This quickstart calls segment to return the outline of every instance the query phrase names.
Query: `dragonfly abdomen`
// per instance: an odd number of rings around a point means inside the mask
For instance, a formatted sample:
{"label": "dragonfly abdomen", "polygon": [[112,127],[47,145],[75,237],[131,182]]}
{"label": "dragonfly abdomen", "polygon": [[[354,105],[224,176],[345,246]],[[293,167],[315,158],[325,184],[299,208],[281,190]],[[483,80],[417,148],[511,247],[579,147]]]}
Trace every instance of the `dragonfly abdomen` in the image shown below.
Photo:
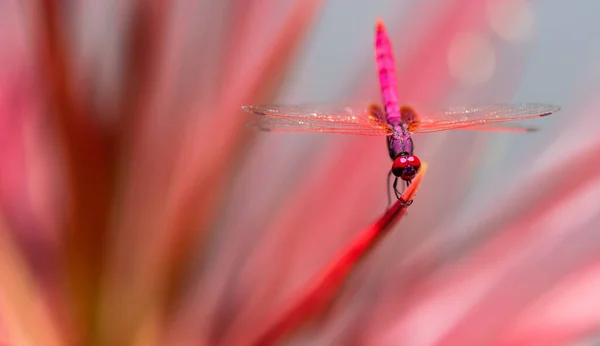
{"label": "dragonfly abdomen", "polygon": [[393,124],[399,124],[401,120],[400,116],[397,87],[395,68],[395,63],[391,44],[383,23],[380,20],[377,25],[375,49],[380,85],[382,93],[382,99],[387,118],[388,123]]}

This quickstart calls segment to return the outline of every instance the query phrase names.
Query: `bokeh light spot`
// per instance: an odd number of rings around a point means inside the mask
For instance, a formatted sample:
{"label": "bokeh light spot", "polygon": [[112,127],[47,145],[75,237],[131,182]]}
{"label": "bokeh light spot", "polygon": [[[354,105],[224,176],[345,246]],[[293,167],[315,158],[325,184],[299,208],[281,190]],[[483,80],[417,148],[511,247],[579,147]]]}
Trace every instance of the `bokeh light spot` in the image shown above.
{"label": "bokeh light spot", "polygon": [[449,71],[452,76],[467,85],[475,85],[483,83],[490,79],[495,69],[496,64],[496,60],[494,48],[488,37],[482,34],[476,33],[462,33],[456,35],[452,41],[448,53],[448,61]]}
{"label": "bokeh light spot", "polygon": [[532,6],[528,1],[522,0],[508,0],[504,1],[489,1],[487,9],[487,15],[490,26],[493,32],[503,39],[510,41],[525,41],[532,37],[535,21]]}

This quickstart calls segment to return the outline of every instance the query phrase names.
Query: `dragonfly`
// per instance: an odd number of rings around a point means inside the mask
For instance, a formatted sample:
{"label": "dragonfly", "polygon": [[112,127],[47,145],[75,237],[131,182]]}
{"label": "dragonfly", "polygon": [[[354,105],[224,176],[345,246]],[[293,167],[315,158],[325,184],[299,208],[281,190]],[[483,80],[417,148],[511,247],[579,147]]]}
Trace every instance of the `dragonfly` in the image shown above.
{"label": "dragonfly", "polygon": [[414,146],[412,135],[416,133],[426,133],[458,129],[483,129],[488,128],[493,131],[511,131],[509,126],[498,127],[498,123],[544,117],[560,110],[556,105],[535,103],[515,104],[494,104],[479,106],[456,107],[419,115],[412,107],[399,104],[396,72],[392,45],[383,22],[379,19],[376,24],[375,37],[375,54],[383,107],[375,104],[364,106],[336,106],[323,104],[305,105],[267,105],[243,106],[241,110],[257,115],[256,120],[249,123],[265,131],[309,132],[372,136],[386,136],[389,155],[392,161],[392,166],[387,177],[388,204],[391,203],[390,189],[394,192],[397,199],[401,199],[401,193],[398,189],[398,181],[403,180],[407,188],[422,166],[418,156],[414,154]]}

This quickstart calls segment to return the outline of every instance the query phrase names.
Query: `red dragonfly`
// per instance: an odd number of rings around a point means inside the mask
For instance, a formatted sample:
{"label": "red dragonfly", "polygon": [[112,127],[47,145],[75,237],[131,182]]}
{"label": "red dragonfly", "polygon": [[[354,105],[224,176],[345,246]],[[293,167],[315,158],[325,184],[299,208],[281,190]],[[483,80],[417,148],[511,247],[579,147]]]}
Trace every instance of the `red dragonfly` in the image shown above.
{"label": "red dragonfly", "polygon": [[[532,103],[515,105],[505,104],[498,104],[470,107],[452,108],[425,115],[418,115],[412,107],[399,105],[396,80],[395,63],[391,44],[383,22],[379,20],[376,26],[375,53],[384,108],[377,105],[361,107],[338,107],[323,105],[275,105],[243,106],[242,110],[259,116],[252,124],[265,131],[314,132],[376,136],[386,136],[389,154],[394,163],[388,175],[388,200],[390,200],[390,180],[392,173],[395,178],[392,185],[396,197],[400,200],[400,192],[397,188],[398,179],[404,180],[407,187],[420,169],[420,158],[413,154],[414,148],[411,134],[442,131],[456,129],[478,129],[482,126],[546,116],[561,109],[554,105]],[[511,129],[506,127],[495,129],[501,131]]]}

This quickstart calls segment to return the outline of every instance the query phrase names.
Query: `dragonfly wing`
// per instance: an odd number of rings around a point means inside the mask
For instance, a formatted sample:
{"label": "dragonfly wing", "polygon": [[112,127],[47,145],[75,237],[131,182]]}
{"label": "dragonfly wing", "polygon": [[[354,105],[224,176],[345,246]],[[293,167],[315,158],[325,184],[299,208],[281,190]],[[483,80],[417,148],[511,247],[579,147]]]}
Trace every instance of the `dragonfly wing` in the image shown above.
{"label": "dragonfly wing", "polygon": [[409,124],[409,131],[416,133],[421,133],[434,132],[460,128],[466,128],[511,121],[522,120],[546,116],[560,110],[559,106],[544,104],[523,104],[517,105],[499,104],[485,106],[452,108],[429,114]]}
{"label": "dragonfly wing", "polygon": [[470,130],[474,131],[495,132],[514,133],[537,132],[539,128],[531,127],[527,127],[505,124],[503,123],[499,125],[495,124],[483,125],[476,125],[468,127],[461,128],[458,130]]}
{"label": "dragonfly wing", "polygon": [[263,106],[245,106],[241,109],[258,116],[248,124],[257,127],[263,130],[272,131],[295,132],[314,132],[365,135],[375,136],[390,135],[393,131],[390,126],[382,120],[376,112],[376,107],[340,107],[321,105],[287,106],[279,105],[265,105]]}

